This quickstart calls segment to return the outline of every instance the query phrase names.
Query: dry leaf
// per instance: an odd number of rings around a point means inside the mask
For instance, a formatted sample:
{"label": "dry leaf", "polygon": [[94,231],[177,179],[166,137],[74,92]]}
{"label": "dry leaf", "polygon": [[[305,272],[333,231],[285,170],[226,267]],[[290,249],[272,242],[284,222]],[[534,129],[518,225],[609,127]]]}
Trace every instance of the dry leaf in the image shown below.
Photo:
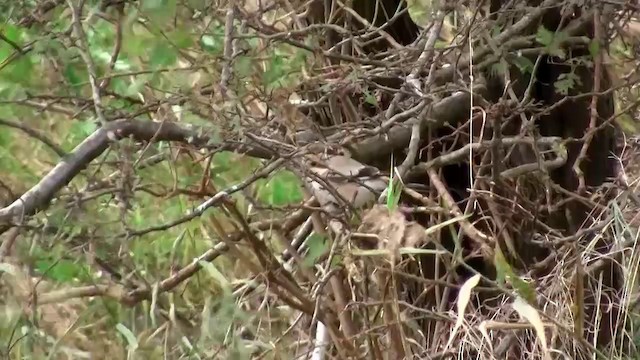
{"label": "dry leaf", "polygon": [[370,250],[381,250],[374,254],[385,253],[389,254],[393,264],[401,254],[401,249],[415,249],[419,248],[427,242],[426,229],[418,223],[408,221],[402,213],[398,211],[391,211],[383,205],[376,205],[364,215],[361,225],[358,230],[359,235],[357,245],[363,249]]}
{"label": "dry leaf", "polygon": [[445,349],[448,349],[451,344],[464,320],[464,315],[465,311],[470,299],[473,288],[478,285],[481,276],[477,274],[467,280],[462,286],[459,292],[457,302],[457,319],[453,330],[451,334]]}
{"label": "dry leaf", "polygon": [[534,327],[537,336],[540,341],[542,349],[546,359],[551,359],[548,348],[546,337],[544,330],[544,326],[542,322],[539,314],[537,310],[530,305],[523,299],[521,297],[517,297],[512,305],[514,309],[521,317],[525,319]]}

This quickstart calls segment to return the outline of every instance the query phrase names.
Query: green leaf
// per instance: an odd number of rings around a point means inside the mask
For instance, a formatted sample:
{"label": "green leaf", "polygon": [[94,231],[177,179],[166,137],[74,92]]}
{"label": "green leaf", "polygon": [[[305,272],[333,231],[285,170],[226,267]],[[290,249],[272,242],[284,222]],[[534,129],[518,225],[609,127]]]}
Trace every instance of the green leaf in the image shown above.
{"label": "green leaf", "polygon": [[199,43],[202,49],[210,53],[215,54],[221,54],[223,50],[223,46],[222,41],[218,40],[219,37],[211,35],[204,35],[199,39]]}
{"label": "green leaf", "polygon": [[553,42],[554,36],[554,32],[551,31],[547,29],[543,26],[541,25],[538,29],[536,36],[536,41],[542,45],[546,47],[550,47]]}
{"label": "green leaf", "polygon": [[[21,46],[20,42],[22,34],[22,29],[13,25],[9,23],[5,23],[0,26],[0,33],[14,44]],[[7,58],[13,54],[16,50],[13,46],[3,40],[0,40],[0,62],[4,61]]]}
{"label": "green leaf", "polygon": [[286,63],[283,57],[278,55],[274,55],[268,65],[267,70],[263,74],[263,83],[268,86],[273,86],[283,78],[285,71],[285,65]]}
{"label": "green leaf", "polygon": [[142,75],[137,77],[132,81],[124,81],[125,88],[123,92],[126,95],[131,96],[135,96],[148,84],[151,77],[150,75]]}
{"label": "green leaf", "polygon": [[170,33],[168,37],[175,46],[181,49],[186,49],[193,45],[194,35],[188,31],[184,30],[179,30]]}
{"label": "green leaf", "polygon": [[393,166],[394,162],[392,155],[391,161],[390,182],[389,180],[387,191],[387,196],[386,205],[389,210],[393,211],[397,208],[402,192],[402,187],[403,185],[401,179],[396,180],[395,173],[395,169]]}
{"label": "green leaf", "polygon": [[330,266],[331,269],[339,268],[339,267],[343,266],[344,262],[344,259],[342,255],[338,254],[334,255],[336,256],[333,256]]}
{"label": "green leaf", "polygon": [[491,29],[491,35],[494,39],[496,37],[502,33],[504,27],[498,24],[494,24]]}
{"label": "green leaf", "polygon": [[286,171],[278,171],[261,190],[261,199],[274,206],[281,206],[300,202],[303,198],[301,190],[301,185],[298,178],[293,173]]}
{"label": "green leaf", "polygon": [[22,48],[22,39],[25,31],[21,28],[10,24],[5,23],[0,26],[0,33],[14,44],[10,44],[3,40],[0,40],[0,63],[7,61],[4,68],[0,72],[0,79],[4,79],[20,85],[28,85],[36,74],[33,70],[33,53],[20,54],[13,45]]}
{"label": "green leaf", "polygon": [[84,270],[82,266],[71,261],[62,259],[58,261],[46,260],[40,260],[36,261],[36,269],[41,273],[46,275],[46,276],[59,282],[65,283],[70,282],[84,274]]}
{"label": "green leaf", "polygon": [[540,26],[536,35],[536,40],[546,48],[546,52],[551,55],[561,58],[566,58],[566,52],[560,47],[561,43],[567,39],[568,35],[566,32],[560,31],[556,33],[548,30],[542,26]]}
{"label": "green leaf", "polygon": [[254,61],[252,58],[245,56],[239,56],[234,62],[234,75],[239,78],[244,78],[248,77],[252,75],[254,71]]}
{"label": "green leaf", "polygon": [[147,10],[156,10],[161,9],[168,6],[171,2],[168,0],[143,0],[142,2],[141,0],[142,8],[142,9]]}
{"label": "green leaf", "polygon": [[9,81],[15,87],[16,84],[21,85],[30,85],[37,74],[33,69],[33,57],[31,53],[17,55],[8,60],[6,59],[12,56],[13,52],[9,51],[7,57],[0,59],[0,62],[7,60],[7,65],[0,72],[0,79]]}
{"label": "green leaf", "polygon": [[71,125],[62,145],[64,149],[69,151],[73,149],[76,145],[82,141],[91,134],[97,129],[97,124],[93,121],[75,121]]}
{"label": "green leaf", "polygon": [[494,263],[497,272],[496,281],[498,284],[503,285],[507,283],[513,287],[517,293],[531,303],[535,303],[535,291],[531,285],[516,274],[504,256],[499,246],[495,246]]}
{"label": "green leaf", "polygon": [[530,283],[517,276],[507,278],[511,285],[521,297],[525,299],[531,304],[536,304],[536,295],[535,290]]}
{"label": "green leaf", "polygon": [[175,16],[176,12],[176,0],[142,0],[141,5],[142,11],[158,24],[161,25],[165,21],[167,21]]}
{"label": "green leaf", "polygon": [[531,73],[536,65],[528,58],[523,56],[517,56],[512,59],[512,63],[519,69],[521,73],[526,74]]}
{"label": "green leaf", "polygon": [[303,260],[303,266],[312,267],[317,261],[329,248],[329,246],[326,237],[320,234],[313,233],[307,240],[306,244],[308,248],[308,251]]}
{"label": "green leaf", "polygon": [[408,8],[408,12],[411,19],[416,24],[422,27],[425,27],[429,25],[432,19],[430,15],[432,11],[432,1],[428,0],[407,0]]}
{"label": "green leaf", "polygon": [[580,78],[573,72],[568,73],[564,73],[559,75],[557,80],[554,82],[554,86],[557,91],[561,94],[565,96],[569,94],[570,90],[576,86],[581,84]]}
{"label": "green leaf", "polygon": [[437,49],[445,49],[451,44],[447,41],[436,40],[434,48]]}
{"label": "green leaf", "polygon": [[76,95],[77,94],[85,80],[85,79],[81,73],[74,64],[68,63],[65,67],[63,71],[63,75],[64,77],[75,91],[76,91]]}
{"label": "green leaf", "polygon": [[378,102],[376,97],[369,91],[366,90],[364,91],[365,97],[364,99],[366,103],[367,103],[374,106],[378,106]]}
{"label": "green leaf", "polygon": [[158,42],[152,49],[150,55],[150,64],[154,67],[164,67],[172,65],[176,63],[177,59],[177,52],[172,46],[165,42]]}

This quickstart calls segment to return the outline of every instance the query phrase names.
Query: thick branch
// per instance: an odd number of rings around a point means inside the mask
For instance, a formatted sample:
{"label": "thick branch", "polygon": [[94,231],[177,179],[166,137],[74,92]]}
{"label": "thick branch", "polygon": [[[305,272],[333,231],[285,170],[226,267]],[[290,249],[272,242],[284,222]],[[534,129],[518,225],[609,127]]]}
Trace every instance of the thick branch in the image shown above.
{"label": "thick branch", "polygon": [[[383,134],[369,138],[353,146],[352,153],[353,158],[368,165],[379,158],[389,157],[393,152],[406,147],[410,142],[412,130],[410,126],[402,125],[396,125],[390,129],[387,134]],[[429,128],[438,128],[447,123],[454,125],[462,119],[466,119],[468,117],[471,95],[466,92],[457,92],[435,104],[431,110],[429,117],[424,121],[420,121],[420,132],[423,136]],[[486,88],[482,87],[477,87],[473,92],[479,96],[485,95]]]}

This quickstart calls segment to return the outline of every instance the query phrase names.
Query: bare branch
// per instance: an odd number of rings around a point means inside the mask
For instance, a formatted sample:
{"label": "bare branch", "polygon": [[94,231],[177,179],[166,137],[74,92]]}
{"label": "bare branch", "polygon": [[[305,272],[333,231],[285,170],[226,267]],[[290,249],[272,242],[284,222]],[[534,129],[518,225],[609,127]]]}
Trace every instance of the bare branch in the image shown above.
{"label": "bare branch", "polygon": [[240,143],[229,142],[221,144],[210,144],[210,138],[206,135],[202,134],[196,129],[190,129],[175,123],[167,122],[163,123],[147,121],[121,120],[109,123],[97,130],[74,149],[72,153],[59,163],[39,182],[12,204],[0,210],[0,223],[16,222],[21,223],[25,217],[31,215],[47,206],[55,194],[66,185],[81,171],[106,150],[111,142],[130,137],[138,141],[173,141],[191,145],[198,148],[205,148],[213,150],[229,150],[243,152],[249,155],[268,159],[272,154],[262,149],[256,149]]}
{"label": "bare branch", "polygon": [[2,125],[18,129],[22,131],[28,135],[42,142],[52,150],[59,156],[62,157],[66,156],[66,152],[59,146],[45,135],[39,131],[29,127],[23,124],[13,121],[4,119],[0,119],[0,125]]}

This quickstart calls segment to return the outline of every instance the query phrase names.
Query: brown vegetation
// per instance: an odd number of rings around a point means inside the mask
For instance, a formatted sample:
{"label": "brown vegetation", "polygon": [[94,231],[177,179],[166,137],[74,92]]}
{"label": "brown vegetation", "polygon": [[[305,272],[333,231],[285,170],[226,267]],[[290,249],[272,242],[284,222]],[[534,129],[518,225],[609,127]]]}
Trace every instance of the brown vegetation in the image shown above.
{"label": "brown vegetation", "polygon": [[[627,144],[624,131],[637,125],[637,67],[637,23],[632,20],[640,8],[630,2],[530,0],[526,1],[412,1],[384,0],[227,3],[198,24],[202,11],[178,4],[172,27],[194,26],[203,45],[209,21],[219,21],[224,33],[218,59],[194,46],[177,50],[185,72],[180,84],[161,91],[161,85],[143,84],[134,96],[120,94],[114,84],[121,42],[133,36],[122,30],[128,16],[150,10],[136,1],[101,1],[97,17],[109,19],[117,31],[108,64],[96,65],[85,28],[90,11],[81,3],[44,2],[14,23],[45,33],[52,12],[70,20],[64,40],[77,49],[88,79],[81,91],[70,85],[48,105],[45,96],[27,94],[25,99],[12,98],[8,103],[68,117],[91,114],[98,128],[67,153],[46,135],[20,122],[0,119],[0,126],[23,132],[61,157],[27,192],[14,180],[0,183],[1,266],[13,294],[4,294],[7,309],[41,321],[43,331],[70,348],[94,354],[119,345],[113,340],[93,344],[86,336],[103,334],[102,324],[80,330],[76,323],[95,297],[134,309],[132,326],[151,313],[154,326],[138,325],[139,354],[159,348],[176,358],[186,338],[201,355],[230,357],[237,340],[256,358],[288,358],[313,354],[314,358],[375,359],[476,357],[491,359],[556,358],[622,358],[636,354],[632,314],[638,258],[635,252],[636,170],[626,164],[638,151]],[[64,233],[66,250],[86,258],[87,267],[107,275],[79,285],[53,284],[27,266],[30,250],[18,242],[41,236],[55,238]],[[242,78],[237,67],[241,57],[251,53],[249,68],[265,74],[272,68],[262,53],[283,43],[308,52],[295,85],[267,88],[253,75]],[[137,272],[129,242],[164,232],[174,239],[167,273]],[[256,200],[257,183],[285,169],[299,177],[306,199],[283,207]],[[185,197],[195,204],[181,216],[151,226],[129,226],[142,191],[153,199],[148,205]],[[233,318],[220,344],[208,344],[212,308],[225,309],[221,297],[248,314],[246,322]],[[193,224],[209,248],[196,255],[177,256],[188,226]],[[165,162],[172,164],[164,186],[145,186],[143,171]],[[115,217],[120,227],[81,225],[82,215]],[[217,166],[244,172],[222,187],[216,181]],[[86,205],[112,191],[117,211],[104,204]],[[241,155],[220,165],[211,160],[222,151]],[[215,291],[199,285],[198,272],[208,272]],[[54,57],[50,80],[67,74]],[[32,45],[16,45],[15,58],[34,50]],[[78,223],[78,231],[69,232],[60,214]],[[183,186],[178,172],[199,179]],[[160,331],[171,332],[162,343],[155,338]],[[242,39],[257,39],[248,50]],[[168,149],[154,146],[163,142],[174,144]]]}

